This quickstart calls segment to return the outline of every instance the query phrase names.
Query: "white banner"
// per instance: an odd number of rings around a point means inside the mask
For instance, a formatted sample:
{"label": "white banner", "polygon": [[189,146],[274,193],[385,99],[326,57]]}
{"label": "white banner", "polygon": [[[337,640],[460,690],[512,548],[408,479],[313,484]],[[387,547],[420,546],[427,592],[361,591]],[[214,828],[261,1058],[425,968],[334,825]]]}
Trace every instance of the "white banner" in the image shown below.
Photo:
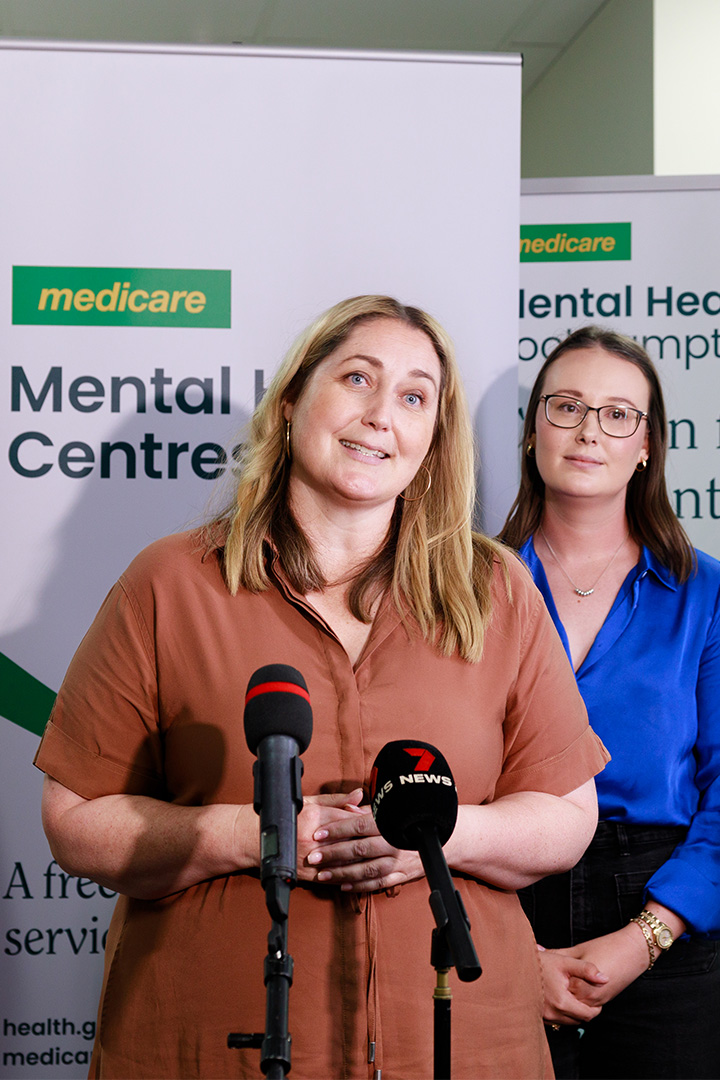
{"label": "white banner", "polygon": [[232,468],[232,449],[265,383],[298,332],[324,309],[345,296],[386,292],[432,311],[456,340],[484,459],[482,494],[488,531],[498,530],[516,485],[514,426],[520,87],[519,57],[498,57],[32,45],[0,42],[0,139],[4,161],[0,184],[0,354],[4,365],[1,486],[6,526],[0,602],[0,722],[3,726],[0,853],[2,1077],[81,1077],[89,1061],[102,966],[103,941],[114,899],[91,882],[65,876],[53,862],[39,824],[41,776],[30,765],[41,729],[68,661],[109,587],[140,547],[203,516],[210,494]]}
{"label": "white banner", "polygon": [[720,243],[720,177],[623,177],[573,180],[524,181],[521,205],[520,377],[521,412],[544,356],[573,329],[595,322],[633,336],[646,347],[661,373],[669,421],[668,486],[673,507],[695,546],[720,558],[720,309],[720,277],[716,252]]}

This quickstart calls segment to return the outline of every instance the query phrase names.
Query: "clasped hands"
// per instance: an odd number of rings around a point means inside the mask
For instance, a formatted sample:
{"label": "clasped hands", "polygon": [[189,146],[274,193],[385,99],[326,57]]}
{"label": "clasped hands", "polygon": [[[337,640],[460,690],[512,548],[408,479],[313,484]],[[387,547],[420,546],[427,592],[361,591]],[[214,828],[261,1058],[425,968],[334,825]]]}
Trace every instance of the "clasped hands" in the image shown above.
{"label": "clasped hands", "polygon": [[369,892],[391,888],[423,876],[424,872],[418,852],[395,849],[383,839],[377,828],[369,805],[361,806],[363,791],[359,788],[349,793],[305,797],[302,810],[297,819],[298,857],[297,861],[298,877],[302,881],[339,886],[341,890],[349,892]]}
{"label": "clasped hands", "polygon": [[549,1024],[574,1026],[588,1022],[598,1015],[605,1004],[616,996],[647,969],[647,948],[643,939],[634,926],[628,925],[615,932],[564,949],[545,949],[538,944],[544,987],[544,1002],[543,1019]]}

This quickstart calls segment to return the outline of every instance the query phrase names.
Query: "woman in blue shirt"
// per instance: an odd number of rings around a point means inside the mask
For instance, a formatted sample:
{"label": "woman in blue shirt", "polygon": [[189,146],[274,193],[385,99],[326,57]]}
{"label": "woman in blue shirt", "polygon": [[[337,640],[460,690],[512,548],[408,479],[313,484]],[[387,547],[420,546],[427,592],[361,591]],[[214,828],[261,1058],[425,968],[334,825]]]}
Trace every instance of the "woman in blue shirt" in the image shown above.
{"label": "woman in blue shirt", "polygon": [[593,726],[613,756],[597,782],[601,822],[581,863],[568,873],[547,878],[525,891],[524,904],[538,940],[546,990],[545,1019],[558,1078],[720,1078],[720,563],[693,548],[672,511],[665,486],[666,418],[658,375],[646,352],[633,340],[596,326],[575,331],[549,355],[533,387],[526,414],[521,486],[500,538],[520,551],[544,597],[574,669]]}

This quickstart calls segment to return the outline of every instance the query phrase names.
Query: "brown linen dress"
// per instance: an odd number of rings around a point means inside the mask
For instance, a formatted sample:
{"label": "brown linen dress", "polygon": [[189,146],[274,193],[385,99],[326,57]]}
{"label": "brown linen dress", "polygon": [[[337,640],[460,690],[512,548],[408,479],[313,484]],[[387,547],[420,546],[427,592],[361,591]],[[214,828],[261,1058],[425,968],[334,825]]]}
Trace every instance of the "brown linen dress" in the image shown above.
{"label": "brown linen dress", "polygon": [[[509,555],[512,604],[498,566],[494,586],[494,614],[481,663],[445,657],[404,624],[392,604],[383,603],[355,668],[332,632],[274,568],[272,588],[260,594],[228,594],[217,552],[203,556],[196,533],[162,539],[140,554],[110,593],[72,661],[36,758],[36,765],[87,799],[126,791],[187,805],[253,802],[252,757],[244,738],[243,705],[248,679],[261,664],[287,663],[303,672],[315,714],[312,740],[304,755],[304,795],[366,787],[375,755],[388,740],[411,737],[437,744],[453,770],[461,803],[483,803],[522,789],[564,795],[601,770],[608,755],[590,728],[568,662],[542,600],[521,564]],[[262,1032],[265,1021],[263,966],[270,922],[257,872],[237,872],[152,902],[119,897],[108,937],[103,988],[91,1076],[109,1078],[259,1077],[259,1050],[227,1050],[229,1031]],[[288,949],[295,963],[290,999],[293,1077],[302,1080],[369,1077],[380,1067],[384,1080],[432,1077],[434,971],[430,963],[432,917],[424,878],[392,891],[358,896],[327,885],[299,885],[291,895]],[[541,1019],[541,984],[535,942],[516,895],[456,874],[484,974],[476,982],[461,985],[452,971],[453,1077],[519,1080],[552,1076]],[[375,1043],[375,1064],[368,1064],[368,1043]]]}

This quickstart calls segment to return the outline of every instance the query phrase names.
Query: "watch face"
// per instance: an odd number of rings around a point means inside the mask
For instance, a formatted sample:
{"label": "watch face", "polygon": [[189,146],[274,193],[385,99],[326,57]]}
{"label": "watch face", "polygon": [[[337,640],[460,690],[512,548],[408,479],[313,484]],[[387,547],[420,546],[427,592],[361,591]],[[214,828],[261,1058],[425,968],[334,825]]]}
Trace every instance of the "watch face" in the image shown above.
{"label": "watch face", "polygon": [[656,932],[656,940],[659,947],[663,949],[667,949],[672,945],[674,940],[671,932],[666,926]]}

